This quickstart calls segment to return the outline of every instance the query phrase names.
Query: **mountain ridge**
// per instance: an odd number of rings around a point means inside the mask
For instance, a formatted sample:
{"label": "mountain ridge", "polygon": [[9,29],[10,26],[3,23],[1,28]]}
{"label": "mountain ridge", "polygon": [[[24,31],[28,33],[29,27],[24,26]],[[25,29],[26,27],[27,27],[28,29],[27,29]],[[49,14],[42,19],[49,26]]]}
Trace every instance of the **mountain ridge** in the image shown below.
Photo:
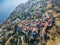
{"label": "mountain ridge", "polygon": [[[50,10],[54,10],[54,7],[57,6],[59,7],[59,3],[56,3],[60,1],[59,0],[55,1],[57,0],[29,0],[25,3],[19,4],[15,9],[10,15],[7,19],[7,22],[9,20],[13,22],[15,20],[17,19],[15,18],[19,18],[20,20],[24,18],[26,18],[30,15],[31,16],[30,19],[32,16],[36,16],[34,17],[38,16],[38,17],[42,15],[47,11]],[[48,6],[48,4],[49,4],[49,5]],[[28,16],[28,14],[29,14],[29,15]]]}
{"label": "mountain ridge", "polygon": [[[30,13],[30,12],[35,10],[36,11],[36,10],[39,10],[39,6],[38,5],[40,4],[36,4],[39,3],[39,1],[41,1],[41,5],[42,5],[42,3],[44,1],[38,0],[37,2],[34,2],[35,0],[32,1],[32,0],[28,1],[27,3],[24,4],[21,4],[15,9],[15,11],[12,12],[11,14],[10,17],[13,17],[13,15],[17,15],[20,14],[21,12],[29,12]],[[44,6],[44,3],[42,7]],[[38,8],[38,9],[35,9]],[[21,8],[19,9],[19,8]],[[38,6],[38,7],[37,6]],[[35,8],[36,7],[36,8]],[[34,12],[33,13],[34,13]]]}

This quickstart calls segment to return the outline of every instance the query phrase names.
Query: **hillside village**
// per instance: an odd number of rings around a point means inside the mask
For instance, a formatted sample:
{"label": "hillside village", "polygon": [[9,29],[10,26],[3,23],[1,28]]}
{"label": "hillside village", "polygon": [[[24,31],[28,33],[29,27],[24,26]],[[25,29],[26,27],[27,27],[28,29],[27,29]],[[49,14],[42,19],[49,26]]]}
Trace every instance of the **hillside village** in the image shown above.
{"label": "hillside village", "polygon": [[60,45],[60,2],[59,4],[60,0],[30,0],[24,4],[21,4],[17,6],[15,10],[14,10],[6,21],[6,22],[3,23],[0,27],[0,45]]}

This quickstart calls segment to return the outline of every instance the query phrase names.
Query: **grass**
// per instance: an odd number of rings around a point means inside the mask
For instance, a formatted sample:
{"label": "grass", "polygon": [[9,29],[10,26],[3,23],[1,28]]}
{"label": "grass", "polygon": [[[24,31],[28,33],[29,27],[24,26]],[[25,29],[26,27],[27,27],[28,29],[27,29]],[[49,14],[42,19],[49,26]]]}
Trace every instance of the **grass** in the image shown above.
{"label": "grass", "polygon": [[55,21],[58,26],[60,26],[60,19],[56,19],[56,21]]}

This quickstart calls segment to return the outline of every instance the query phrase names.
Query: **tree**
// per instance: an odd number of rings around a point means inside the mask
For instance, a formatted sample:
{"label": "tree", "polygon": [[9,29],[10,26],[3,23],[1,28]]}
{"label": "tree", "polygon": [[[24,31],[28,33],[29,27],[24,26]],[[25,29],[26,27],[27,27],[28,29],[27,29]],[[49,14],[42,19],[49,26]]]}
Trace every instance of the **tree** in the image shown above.
{"label": "tree", "polygon": [[6,40],[7,42],[8,37],[7,36],[3,36],[2,39],[2,45],[5,45]]}

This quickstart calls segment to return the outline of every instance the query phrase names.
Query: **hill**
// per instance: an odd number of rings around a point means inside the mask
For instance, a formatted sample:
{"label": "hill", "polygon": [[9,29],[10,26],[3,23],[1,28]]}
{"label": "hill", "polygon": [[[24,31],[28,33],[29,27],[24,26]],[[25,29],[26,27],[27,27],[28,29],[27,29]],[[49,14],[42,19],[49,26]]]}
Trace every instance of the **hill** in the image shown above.
{"label": "hill", "polygon": [[[60,0],[27,0],[29,1],[24,4],[21,4],[17,6],[15,10],[13,11],[9,17],[6,22],[9,22],[10,24],[13,23],[15,24],[16,21],[18,24],[19,21],[22,22],[26,20],[28,19],[30,21],[37,18],[39,19],[43,18],[43,17],[47,11],[48,12],[51,13],[54,19],[55,25],[53,25],[53,27],[47,32],[51,32],[47,35],[51,38],[47,41],[47,44],[45,45],[50,45],[48,44],[53,45],[56,43],[56,45],[60,45],[59,43],[60,41],[60,30],[59,32],[60,28]],[[25,23],[26,22],[24,22],[24,23]]]}

